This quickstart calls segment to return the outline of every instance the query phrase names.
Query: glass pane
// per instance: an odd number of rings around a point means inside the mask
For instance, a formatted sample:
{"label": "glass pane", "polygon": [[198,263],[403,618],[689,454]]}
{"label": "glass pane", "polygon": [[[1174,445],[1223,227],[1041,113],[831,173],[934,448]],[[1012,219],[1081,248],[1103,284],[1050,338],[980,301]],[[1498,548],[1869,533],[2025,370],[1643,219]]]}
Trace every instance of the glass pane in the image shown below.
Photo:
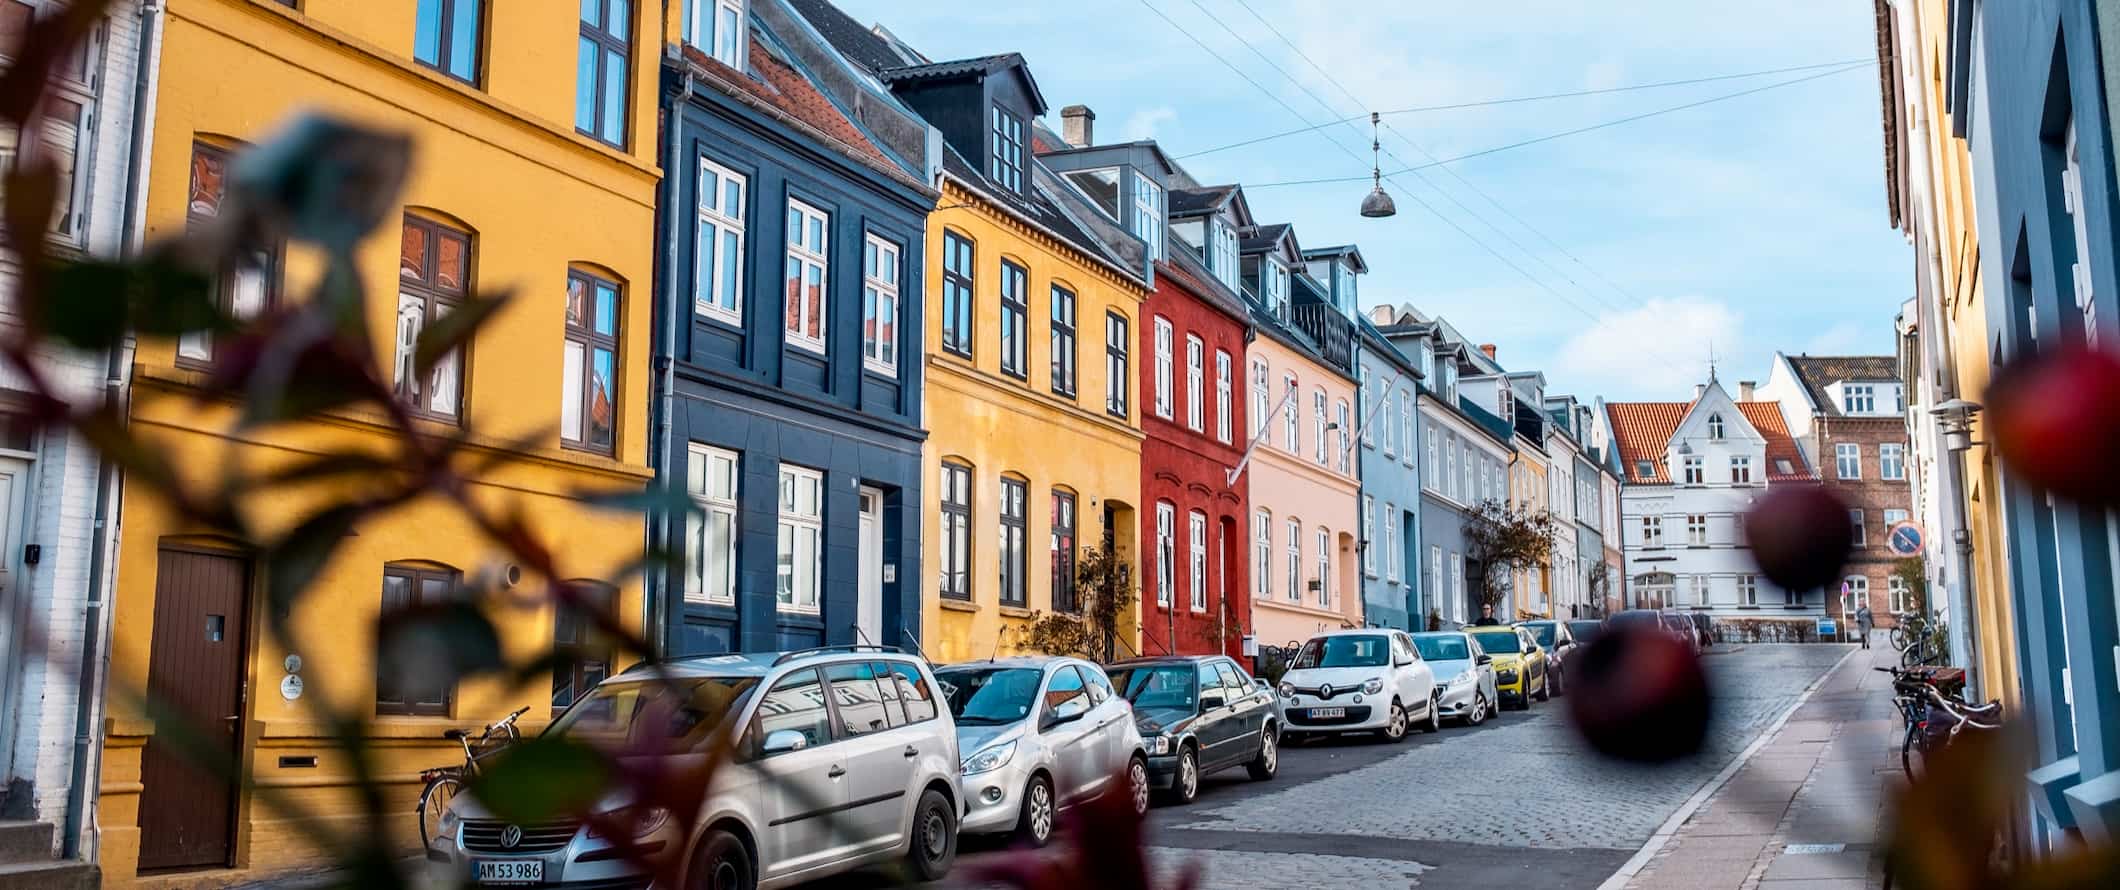
{"label": "glass pane", "polygon": [[728,64],[737,65],[741,55],[737,45],[744,32],[739,26],[737,10],[722,7],[718,18],[720,23],[717,30],[715,42],[715,56]]}
{"label": "glass pane", "polygon": [[189,213],[205,216],[217,216],[224,194],[225,158],[218,153],[202,150],[194,150],[192,161],[189,206]]}
{"label": "glass pane", "polygon": [[882,346],[881,360],[895,366],[897,356],[896,352],[898,301],[897,296],[885,295],[882,300],[881,310],[882,314],[880,334]]}
{"label": "glass pane", "polygon": [[782,605],[792,604],[794,577],[793,527],[785,522],[778,525],[778,542],[776,576],[776,599]]}
{"label": "glass pane", "polygon": [[820,532],[814,528],[803,527],[796,530],[796,537],[795,592],[797,604],[806,607],[814,607],[817,602],[818,537]]}
{"label": "glass pane", "polygon": [[600,4],[599,0],[581,0],[580,15],[581,21],[593,24],[598,21],[599,8]]}
{"label": "glass pane", "polygon": [[210,360],[212,355],[212,343],[210,334],[203,331],[193,331],[181,335],[178,341],[178,354],[180,358],[204,361]]}
{"label": "glass pane", "polygon": [[587,442],[592,445],[608,447],[612,444],[615,426],[615,356],[610,350],[598,349],[593,352],[591,387],[589,395]]}
{"label": "glass pane", "polygon": [[566,287],[565,323],[570,327],[585,327],[587,310],[585,305],[586,301],[587,282],[581,278],[569,276]]}
{"label": "glass pane", "polygon": [[872,287],[866,287],[863,293],[863,339],[865,356],[872,358],[877,357],[878,338],[877,309],[878,292]]}
{"label": "glass pane", "polygon": [[468,245],[461,237],[444,235],[437,238],[437,253],[434,279],[436,287],[450,291],[461,291],[465,288]]}
{"label": "glass pane", "polygon": [[762,740],[775,731],[790,730],[802,734],[806,741],[805,748],[812,748],[832,741],[831,721],[817,672],[813,670],[804,670],[783,680],[772,689],[759,704],[757,737]]}
{"label": "glass pane", "polygon": [[422,281],[426,280],[428,259],[426,232],[408,223],[403,229],[401,241],[401,278]]}
{"label": "glass pane", "polygon": [[[599,53],[597,46],[590,38],[583,36],[578,40],[576,118],[575,123],[577,130],[594,133],[597,102],[597,60]],[[593,4],[596,0],[584,0],[585,6]]]}
{"label": "glass pane", "polygon": [[439,62],[440,32],[442,17],[441,0],[419,0],[417,7],[415,33],[415,59],[434,65]]}
{"label": "glass pane", "polygon": [[481,0],[455,0],[452,11],[453,15],[449,53],[449,73],[466,81],[475,79],[479,32],[479,21]]}
{"label": "glass pane", "polygon": [[722,282],[719,294],[721,305],[732,310],[737,308],[739,304],[738,276],[741,266],[741,235],[732,231],[723,233],[721,258],[722,274]]}
{"label": "glass pane", "polygon": [[823,312],[822,298],[823,284],[823,268],[810,265],[806,270],[807,285],[805,299],[806,307],[804,332],[806,336],[815,339],[822,339],[821,323]]}
{"label": "glass pane", "polygon": [[732,592],[734,542],[733,515],[722,511],[708,513],[705,543],[705,591],[710,597],[727,598]]}
{"label": "glass pane", "polygon": [[802,231],[803,213],[791,204],[787,211],[787,225],[786,236],[789,242],[794,245],[800,245],[802,238]]}
{"label": "glass pane", "polygon": [[565,344],[563,355],[562,428],[563,439],[579,441],[582,437],[582,377],[584,369],[584,346],[579,342],[569,339]]}
{"label": "glass pane", "polygon": [[791,332],[799,330],[801,278],[801,262],[791,256],[787,261],[784,327]]}
{"label": "glass pane", "polygon": [[622,39],[627,39],[630,35],[628,26],[629,14],[629,0],[609,0],[605,30]]}
{"label": "glass pane", "polygon": [[615,145],[624,141],[624,105],[626,97],[627,70],[625,55],[608,49],[605,53],[604,70],[603,120],[600,134],[603,139]]}
{"label": "glass pane", "polygon": [[458,407],[458,394],[461,380],[460,371],[460,354],[454,350],[439,358],[433,369],[428,405],[429,409],[442,414],[454,415]]}
{"label": "glass pane", "polygon": [[808,218],[809,229],[807,244],[813,250],[822,253],[825,248],[825,240],[824,221],[822,217],[812,216]]}
{"label": "glass pane", "polygon": [[713,305],[720,304],[714,292],[717,230],[715,226],[702,220],[698,225],[694,247],[695,257],[695,299],[702,303]]}
{"label": "glass pane", "polygon": [[261,312],[266,301],[267,274],[264,264],[268,258],[258,257],[255,261],[236,270],[231,283],[231,314],[238,319],[252,319]]}
{"label": "glass pane", "polygon": [[696,496],[710,492],[710,481],[707,475],[708,456],[696,450],[688,450],[686,472],[688,492]]}
{"label": "glass pane", "polygon": [[737,463],[733,458],[717,455],[712,462],[713,476],[715,487],[711,490],[715,497],[734,500],[737,490]]}
{"label": "glass pane", "polygon": [[741,219],[743,211],[743,203],[742,198],[743,184],[740,180],[733,178],[724,179],[721,211],[728,216]]}
{"label": "glass pane", "polygon": [[598,283],[596,287],[596,312],[595,331],[600,334],[616,336],[616,315],[618,296],[616,289],[605,283]]}

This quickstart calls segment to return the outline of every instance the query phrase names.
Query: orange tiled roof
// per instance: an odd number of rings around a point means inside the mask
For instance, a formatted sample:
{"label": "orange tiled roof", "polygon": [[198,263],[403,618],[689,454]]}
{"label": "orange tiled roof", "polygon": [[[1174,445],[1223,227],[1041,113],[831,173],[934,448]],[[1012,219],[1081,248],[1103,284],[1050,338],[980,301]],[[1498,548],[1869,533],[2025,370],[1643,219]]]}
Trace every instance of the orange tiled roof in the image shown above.
{"label": "orange tiled roof", "polygon": [[[1624,402],[1607,404],[1614,440],[1629,484],[1656,485],[1672,484],[1663,457],[1687,410],[1693,406],[1690,402]],[[1765,438],[1766,479],[1771,482],[1814,480],[1789,432],[1776,402],[1738,402],[1745,419]],[[1777,469],[1780,461],[1787,461],[1792,471],[1785,473]],[[1644,460],[1650,469],[1650,473],[1639,472]]]}
{"label": "orange tiled roof", "polygon": [[900,169],[822,94],[806,78],[776,58],[754,36],[748,46],[748,64],[753,76],[737,71],[686,43],[682,49],[687,60],[711,71],[725,81],[851,148],[861,161],[895,170]]}

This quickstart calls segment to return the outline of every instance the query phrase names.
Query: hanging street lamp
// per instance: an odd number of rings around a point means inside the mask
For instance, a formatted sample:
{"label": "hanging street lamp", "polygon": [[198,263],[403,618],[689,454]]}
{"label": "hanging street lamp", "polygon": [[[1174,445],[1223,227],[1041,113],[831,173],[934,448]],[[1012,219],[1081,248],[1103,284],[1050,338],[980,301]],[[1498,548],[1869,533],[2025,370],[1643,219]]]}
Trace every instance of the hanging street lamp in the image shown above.
{"label": "hanging street lamp", "polygon": [[1376,218],[1390,217],[1396,214],[1395,202],[1381,186],[1380,158],[1380,144],[1378,137],[1379,114],[1373,111],[1371,115],[1372,129],[1373,175],[1373,189],[1361,202],[1360,213],[1363,217]]}

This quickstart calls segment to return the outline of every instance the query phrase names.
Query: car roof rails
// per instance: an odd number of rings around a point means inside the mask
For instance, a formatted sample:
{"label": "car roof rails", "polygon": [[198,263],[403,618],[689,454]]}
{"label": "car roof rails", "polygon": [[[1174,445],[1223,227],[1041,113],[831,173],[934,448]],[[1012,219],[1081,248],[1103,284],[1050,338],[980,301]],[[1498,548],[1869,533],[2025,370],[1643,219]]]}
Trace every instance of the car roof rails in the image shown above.
{"label": "car roof rails", "polygon": [[905,654],[904,650],[897,646],[869,644],[837,644],[794,650],[781,654],[771,664],[776,667],[797,658],[832,652],[861,652],[866,651],[893,654]]}

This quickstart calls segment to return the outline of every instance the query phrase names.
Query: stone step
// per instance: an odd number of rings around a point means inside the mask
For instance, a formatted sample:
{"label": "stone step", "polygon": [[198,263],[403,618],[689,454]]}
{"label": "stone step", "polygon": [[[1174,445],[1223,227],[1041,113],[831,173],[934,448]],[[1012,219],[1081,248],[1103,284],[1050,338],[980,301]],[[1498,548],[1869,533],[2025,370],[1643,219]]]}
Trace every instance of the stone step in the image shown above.
{"label": "stone step", "polygon": [[97,890],[100,884],[100,874],[94,866],[83,862],[45,860],[37,862],[24,862],[0,864],[0,890]]}
{"label": "stone step", "polygon": [[13,821],[0,821],[0,864],[31,862],[49,862],[53,857],[52,839],[54,835],[54,826],[47,822]]}

